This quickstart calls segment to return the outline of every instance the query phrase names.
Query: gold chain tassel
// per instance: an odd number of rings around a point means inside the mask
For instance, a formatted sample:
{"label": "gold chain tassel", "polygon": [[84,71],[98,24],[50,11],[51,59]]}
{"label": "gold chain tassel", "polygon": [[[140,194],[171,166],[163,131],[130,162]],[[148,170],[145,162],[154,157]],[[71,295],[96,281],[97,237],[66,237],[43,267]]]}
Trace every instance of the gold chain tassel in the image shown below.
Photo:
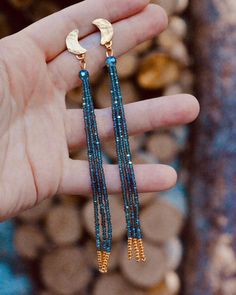
{"label": "gold chain tassel", "polygon": [[132,245],[133,243],[132,238],[128,238],[128,260],[131,260],[133,256]]}
{"label": "gold chain tassel", "polygon": [[103,252],[102,267],[100,272],[105,273],[109,272],[108,271],[108,262],[110,257],[110,253],[106,252]]}
{"label": "gold chain tassel", "polygon": [[133,240],[134,249],[135,253],[135,258],[137,262],[140,262],[140,254],[138,245],[138,241],[135,237]]}
{"label": "gold chain tassel", "polygon": [[140,257],[143,262],[147,261],[146,260],[146,257],[144,252],[144,248],[143,241],[142,239],[138,239],[138,244],[140,252]]}
{"label": "gold chain tassel", "polygon": [[103,262],[102,255],[102,251],[97,251],[97,254],[98,268],[101,273],[102,269]]}

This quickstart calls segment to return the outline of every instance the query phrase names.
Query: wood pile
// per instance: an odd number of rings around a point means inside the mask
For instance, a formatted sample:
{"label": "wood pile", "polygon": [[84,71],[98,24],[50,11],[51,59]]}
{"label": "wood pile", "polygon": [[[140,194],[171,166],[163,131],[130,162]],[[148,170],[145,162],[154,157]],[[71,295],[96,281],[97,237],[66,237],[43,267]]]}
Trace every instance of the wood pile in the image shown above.
{"label": "wood pile", "polygon": [[[153,193],[147,196],[149,202],[143,202],[141,216],[146,254],[148,258],[146,263],[140,265],[134,261],[128,261],[127,256],[126,233],[121,196],[110,196],[113,227],[113,248],[108,276],[98,274],[97,269],[96,249],[94,239],[93,204],[91,200],[87,200],[80,204],[79,195],[73,205],[69,199],[69,205],[64,198],[58,196],[51,202],[43,203],[39,206],[47,207],[44,214],[36,217],[30,210],[18,216],[14,243],[19,255],[24,259],[26,264],[36,268],[40,279],[41,294],[92,294],[101,294],[106,290],[110,290],[111,294],[120,294],[121,290],[125,294],[149,294],[177,294],[180,288],[179,276],[175,273],[180,264],[182,256],[182,246],[178,236],[181,230],[184,220],[183,214],[167,200]],[[30,213],[32,221],[24,216]],[[38,214],[36,207],[33,211]],[[141,198],[146,198],[144,193]]]}
{"label": "wood pile", "polygon": [[[185,195],[182,188],[187,178],[185,171],[179,165],[179,159],[186,145],[187,131],[186,127],[178,127],[170,129],[165,129],[144,135],[131,137],[131,148],[133,153],[134,163],[149,163],[158,162],[172,165],[179,170],[181,176],[180,183],[176,190],[165,193],[150,193],[141,195],[141,215],[147,259],[146,264],[139,264],[127,260],[125,221],[121,196],[110,196],[113,230],[113,249],[111,255],[110,272],[106,275],[100,275],[97,271],[94,235],[93,205],[91,200],[83,196],[56,196],[52,199],[44,202],[40,205],[19,215],[16,220],[15,247],[27,266],[33,273],[32,277],[35,283],[36,293],[41,295],[106,294],[174,295],[179,294],[181,288],[179,276],[177,272],[181,262],[183,248],[179,237],[185,218]],[[151,1],[161,5],[168,11],[170,24],[168,29],[155,39],[142,44],[119,59],[118,67],[125,103],[131,103],[141,99],[192,91],[193,76],[190,70],[191,62],[186,46],[186,41],[188,30],[186,20],[182,15],[188,4],[188,0]],[[61,1],[8,0],[7,5],[20,12],[28,22],[34,21],[62,8]],[[96,108],[102,108],[111,106],[107,73],[94,79],[93,84]],[[78,108],[81,104],[81,89],[76,89],[68,93],[66,100],[68,108]],[[108,163],[116,163],[116,156],[114,142],[103,142],[104,157]],[[8,35],[11,30],[8,19],[0,12],[0,37]],[[86,150],[82,149],[73,153],[72,158],[77,159],[87,159]]]}

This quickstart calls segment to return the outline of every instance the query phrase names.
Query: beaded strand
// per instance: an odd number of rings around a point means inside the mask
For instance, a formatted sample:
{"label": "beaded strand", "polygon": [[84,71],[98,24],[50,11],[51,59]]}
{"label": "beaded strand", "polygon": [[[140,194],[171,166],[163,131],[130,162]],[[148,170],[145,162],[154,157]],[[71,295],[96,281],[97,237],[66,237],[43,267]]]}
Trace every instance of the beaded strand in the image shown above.
{"label": "beaded strand", "polygon": [[103,167],[102,162],[101,144],[98,136],[98,132],[92,97],[89,82],[89,74],[87,70],[81,70],[79,75],[82,81],[83,89],[83,108],[86,134],[88,149],[88,156],[93,196],[96,240],[97,256],[99,271],[103,273],[106,273],[108,269],[108,265],[112,244],[112,228],[108,196]]}
{"label": "beaded strand", "polygon": [[136,261],[145,261],[146,259],[144,252],[140,222],[139,215],[139,199],[132,159],[129,142],[127,125],[125,115],[119,81],[116,65],[116,58],[110,55],[107,59],[107,66],[108,66],[111,83],[112,109],[113,122],[116,141],[116,147],[119,165],[120,177],[121,177],[122,189],[127,227],[128,245],[128,258],[131,259],[133,250],[134,250]]}

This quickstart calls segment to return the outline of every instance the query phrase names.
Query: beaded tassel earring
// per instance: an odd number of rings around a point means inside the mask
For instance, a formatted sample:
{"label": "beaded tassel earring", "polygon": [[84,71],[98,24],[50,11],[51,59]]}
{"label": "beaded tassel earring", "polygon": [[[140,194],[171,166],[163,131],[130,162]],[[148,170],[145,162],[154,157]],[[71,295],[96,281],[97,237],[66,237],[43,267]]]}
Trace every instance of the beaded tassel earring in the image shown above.
{"label": "beaded tassel earring", "polygon": [[111,83],[112,112],[117,154],[119,165],[120,176],[121,180],[125,214],[127,227],[128,245],[128,259],[131,260],[133,256],[133,249],[135,255],[136,261],[146,261],[139,218],[139,199],[132,160],[127,127],[119,80],[116,65],[117,59],[113,56],[112,41],[114,32],[111,23],[104,19],[97,19],[92,23],[100,29],[102,38],[101,39],[101,45],[105,46],[107,58],[106,62],[109,72]]}
{"label": "beaded tassel earring", "polygon": [[90,171],[91,183],[93,195],[94,208],[95,226],[96,241],[98,265],[99,271],[106,274],[108,267],[108,262],[110,255],[112,243],[112,228],[110,215],[109,202],[103,167],[101,148],[94,109],[93,101],[91,93],[89,78],[89,73],[86,69],[86,54],[87,50],[82,47],[78,42],[79,30],[74,30],[66,37],[66,45],[69,52],[75,55],[80,62],[81,66],[81,70],[79,76],[82,82],[83,90],[83,107],[85,127],[88,151],[88,156]]}

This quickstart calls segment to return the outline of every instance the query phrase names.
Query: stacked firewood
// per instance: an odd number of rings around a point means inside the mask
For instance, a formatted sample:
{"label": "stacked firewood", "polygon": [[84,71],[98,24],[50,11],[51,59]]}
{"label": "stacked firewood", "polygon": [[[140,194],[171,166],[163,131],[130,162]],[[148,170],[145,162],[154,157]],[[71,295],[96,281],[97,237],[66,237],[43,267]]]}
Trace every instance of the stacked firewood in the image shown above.
{"label": "stacked firewood", "polygon": [[[108,275],[100,275],[97,271],[97,264],[94,234],[93,205],[92,201],[89,197],[81,196],[69,196],[61,195],[45,201],[38,206],[19,215],[16,220],[16,230],[14,238],[15,247],[22,258],[35,284],[36,294],[47,295],[93,294],[97,295],[104,294],[177,295],[181,289],[180,279],[177,271],[180,265],[183,251],[179,235],[185,220],[186,206],[184,187],[188,174],[180,165],[181,155],[186,147],[188,131],[186,127],[176,127],[171,129],[165,129],[144,135],[137,135],[130,138],[134,161],[136,163],[163,163],[172,165],[179,170],[180,179],[176,189],[163,193],[150,193],[141,195],[141,219],[143,230],[147,262],[142,264],[128,261],[127,254],[125,219],[123,211],[122,196],[110,196],[111,212],[113,228],[113,249],[111,255],[110,269]],[[166,9],[169,16],[169,28],[154,40],[145,42],[119,59],[118,68],[125,103],[131,103],[143,99],[192,91],[193,77],[189,69],[191,62],[186,46],[188,28],[183,14],[188,4],[188,0],[157,0],[152,2],[162,5]],[[37,20],[59,9],[61,1],[8,0],[8,5],[21,10],[24,17],[29,22]],[[93,79],[93,85],[96,108],[110,107],[109,82],[106,74]],[[116,163],[115,141],[103,142],[104,159],[110,163]],[[76,89],[67,94],[67,108],[81,108],[81,89]],[[9,34],[9,20],[0,12],[0,32],[1,36]],[[86,149],[82,149],[71,154],[72,159],[87,159]]]}
{"label": "stacked firewood", "polygon": [[94,236],[93,205],[92,201],[78,196],[57,196],[52,200],[47,200],[37,207],[25,212],[18,217],[18,222],[14,240],[17,251],[25,260],[30,265],[36,269],[43,289],[48,291],[38,291],[38,294],[92,294],[100,294],[108,292],[104,294],[143,294],[178,294],[180,283],[178,276],[175,272],[180,263],[182,255],[182,247],[178,235],[181,230],[184,219],[182,212],[165,199],[154,193],[141,196],[142,209],[141,214],[147,259],[146,263],[140,264],[128,261],[127,256],[127,248],[125,236],[125,224],[121,196],[111,196],[110,201],[113,226],[113,247],[108,275],[100,275],[97,271],[97,263]]}

